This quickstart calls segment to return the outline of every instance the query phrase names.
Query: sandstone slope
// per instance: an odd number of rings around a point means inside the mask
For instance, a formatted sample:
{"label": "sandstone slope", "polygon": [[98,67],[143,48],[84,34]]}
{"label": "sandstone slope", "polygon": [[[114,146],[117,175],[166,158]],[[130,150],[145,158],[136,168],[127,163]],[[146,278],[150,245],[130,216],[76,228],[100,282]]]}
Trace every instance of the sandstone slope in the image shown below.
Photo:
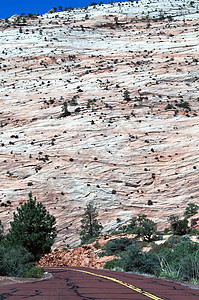
{"label": "sandstone slope", "polygon": [[[197,3],[186,1],[140,1],[136,3],[127,2],[72,10],[73,11],[48,14],[29,19],[25,25],[8,24],[2,19],[0,35],[0,167],[0,217],[6,230],[17,206],[27,200],[30,191],[38,198],[57,219],[58,233],[56,245],[78,245],[81,215],[87,203],[91,202],[97,207],[100,219],[104,227],[104,232],[108,232],[120,226],[139,213],[145,213],[163,228],[170,214],[181,214],[188,203],[193,202],[199,204],[198,182],[199,124],[198,110],[199,106],[199,17]],[[70,116],[62,117],[62,103],[68,100]],[[123,97],[125,90],[129,90],[131,100],[127,101]],[[150,199],[154,205],[147,205]],[[166,20],[161,16],[170,16]]]}

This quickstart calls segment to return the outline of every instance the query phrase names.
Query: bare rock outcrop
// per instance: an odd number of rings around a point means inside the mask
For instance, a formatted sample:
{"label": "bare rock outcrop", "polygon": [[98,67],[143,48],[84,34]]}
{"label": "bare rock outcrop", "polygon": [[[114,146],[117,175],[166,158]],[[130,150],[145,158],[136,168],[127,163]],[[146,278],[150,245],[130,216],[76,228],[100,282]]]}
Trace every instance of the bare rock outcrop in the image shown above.
{"label": "bare rock outcrop", "polygon": [[49,267],[66,266],[70,267],[71,266],[77,266],[97,268],[103,268],[104,264],[108,261],[112,260],[116,256],[106,256],[100,257],[99,254],[103,251],[97,247],[95,246],[97,245],[101,247],[102,246],[110,240],[113,239],[122,237],[122,235],[118,235],[117,237],[113,236],[103,236],[99,238],[95,242],[91,244],[83,245],[74,249],[64,250],[59,250],[55,252],[43,256],[37,265],[41,267]]}

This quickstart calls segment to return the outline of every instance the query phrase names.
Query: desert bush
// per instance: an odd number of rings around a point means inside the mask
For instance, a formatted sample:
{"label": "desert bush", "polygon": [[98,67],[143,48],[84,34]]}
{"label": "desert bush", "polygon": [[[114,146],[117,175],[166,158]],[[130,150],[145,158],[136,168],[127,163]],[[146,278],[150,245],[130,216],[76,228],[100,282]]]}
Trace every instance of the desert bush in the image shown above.
{"label": "desert bush", "polygon": [[5,276],[10,276],[21,277],[32,267],[34,263],[33,262],[34,258],[32,254],[28,252],[28,250],[22,246],[12,246],[12,247],[8,244],[2,243],[0,246],[0,275]]}
{"label": "desert bush", "polygon": [[161,252],[159,254],[159,258],[162,272],[170,278],[174,278],[170,276],[175,276],[175,280],[177,278],[181,280],[190,280],[194,278],[198,280],[199,280],[199,244],[189,241],[183,241],[174,246],[173,249],[165,249]]}
{"label": "desert bush", "polygon": [[117,254],[126,250],[127,247],[132,244],[133,240],[128,238],[120,238],[122,239],[117,239],[108,241],[105,246],[106,254],[107,255],[112,255]]}
{"label": "desert bush", "polygon": [[117,266],[118,259],[114,258],[116,259],[110,260],[112,261],[107,261],[104,266],[105,269],[107,269],[111,270],[116,268]]}
{"label": "desert bush", "polygon": [[158,244],[153,244],[152,247],[151,251],[157,254],[164,250],[165,249],[173,249],[174,246],[182,242],[182,241],[186,241],[190,240],[190,236],[189,235],[181,236],[173,235],[175,236],[170,236],[164,243],[157,245]]}
{"label": "desert bush", "polygon": [[160,273],[161,269],[160,268],[158,256],[151,252],[145,253],[147,252],[143,252],[137,244],[133,244],[127,247],[127,251],[125,252],[120,255],[121,259],[117,262],[117,265],[123,269],[125,271],[130,271],[134,272],[143,273],[155,274],[156,276]]}
{"label": "desert bush", "polygon": [[42,278],[44,276],[44,272],[45,272],[43,268],[39,267],[35,267],[35,266],[33,267],[27,271],[24,277],[27,278]]}

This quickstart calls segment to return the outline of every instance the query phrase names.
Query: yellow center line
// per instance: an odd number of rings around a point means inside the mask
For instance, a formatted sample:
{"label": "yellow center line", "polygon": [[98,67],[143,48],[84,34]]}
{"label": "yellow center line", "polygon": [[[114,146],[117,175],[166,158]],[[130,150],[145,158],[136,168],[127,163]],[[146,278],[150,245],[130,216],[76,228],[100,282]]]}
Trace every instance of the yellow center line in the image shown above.
{"label": "yellow center line", "polygon": [[101,277],[115,282],[127,287],[147,297],[155,300],[165,300],[152,294],[148,292],[143,290],[140,288],[135,287],[135,286],[117,279],[111,277],[98,274],[82,270],[74,269],[70,268],[67,270],[78,271],[76,272],[81,272],[95,276]]}

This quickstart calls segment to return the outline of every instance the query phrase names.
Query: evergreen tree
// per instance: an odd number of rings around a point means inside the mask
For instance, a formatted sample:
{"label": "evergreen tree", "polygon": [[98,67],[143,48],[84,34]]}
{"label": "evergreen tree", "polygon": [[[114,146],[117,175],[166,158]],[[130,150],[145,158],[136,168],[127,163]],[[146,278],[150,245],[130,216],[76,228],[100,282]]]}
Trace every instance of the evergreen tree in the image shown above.
{"label": "evergreen tree", "polygon": [[141,215],[138,215],[138,217],[133,217],[130,222],[130,223],[127,228],[127,232],[131,232],[137,234],[137,237],[139,237],[143,238],[144,241],[150,242],[157,239],[158,235],[157,230],[157,224],[151,220],[147,218],[145,214]]}
{"label": "evergreen tree", "polygon": [[88,243],[91,239],[96,238],[99,236],[103,228],[104,227],[100,224],[99,224],[97,219],[98,213],[97,214],[96,209],[92,204],[88,204],[85,209],[85,211],[82,217],[81,224],[82,222],[81,229],[82,229],[80,233],[81,240],[81,244]]}
{"label": "evergreen tree", "polygon": [[71,115],[71,114],[68,110],[68,105],[66,101],[65,101],[62,106],[62,112],[63,110],[62,116],[65,117]]}
{"label": "evergreen tree", "polygon": [[181,219],[180,221],[179,216],[171,215],[168,219],[168,220],[170,224],[170,228],[173,234],[175,235],[179,235],[181,236],[186,234],[189,233],[190,230],[188,226],[188,222],[187,218]]}
{"label": "evergreen tree", "polygon": [[184,215],[185,217],[190,218],[190,217],[195,215],[196,214],[197,214],[199,207],[199,206],[193,203],[189,203],[185,210]]}
{"label": "evergreen tree", "polygon": [[26,248],[29,252],[33,254],[35,261],[39,260],[43,254],[49,253],[54,242],[56,235],[56,229],[55,225],[56,221],[55,217],[49,214],[49,213],[41,202],[36,203],[36,198],[32,199],[32,193],[29,193],[29,197],[28,202],[22,205],[17,209],[17,213],[14,213],[14,219],[11,223],[11,228],[7,236],[8,242],[12,245],[21,245]]}

